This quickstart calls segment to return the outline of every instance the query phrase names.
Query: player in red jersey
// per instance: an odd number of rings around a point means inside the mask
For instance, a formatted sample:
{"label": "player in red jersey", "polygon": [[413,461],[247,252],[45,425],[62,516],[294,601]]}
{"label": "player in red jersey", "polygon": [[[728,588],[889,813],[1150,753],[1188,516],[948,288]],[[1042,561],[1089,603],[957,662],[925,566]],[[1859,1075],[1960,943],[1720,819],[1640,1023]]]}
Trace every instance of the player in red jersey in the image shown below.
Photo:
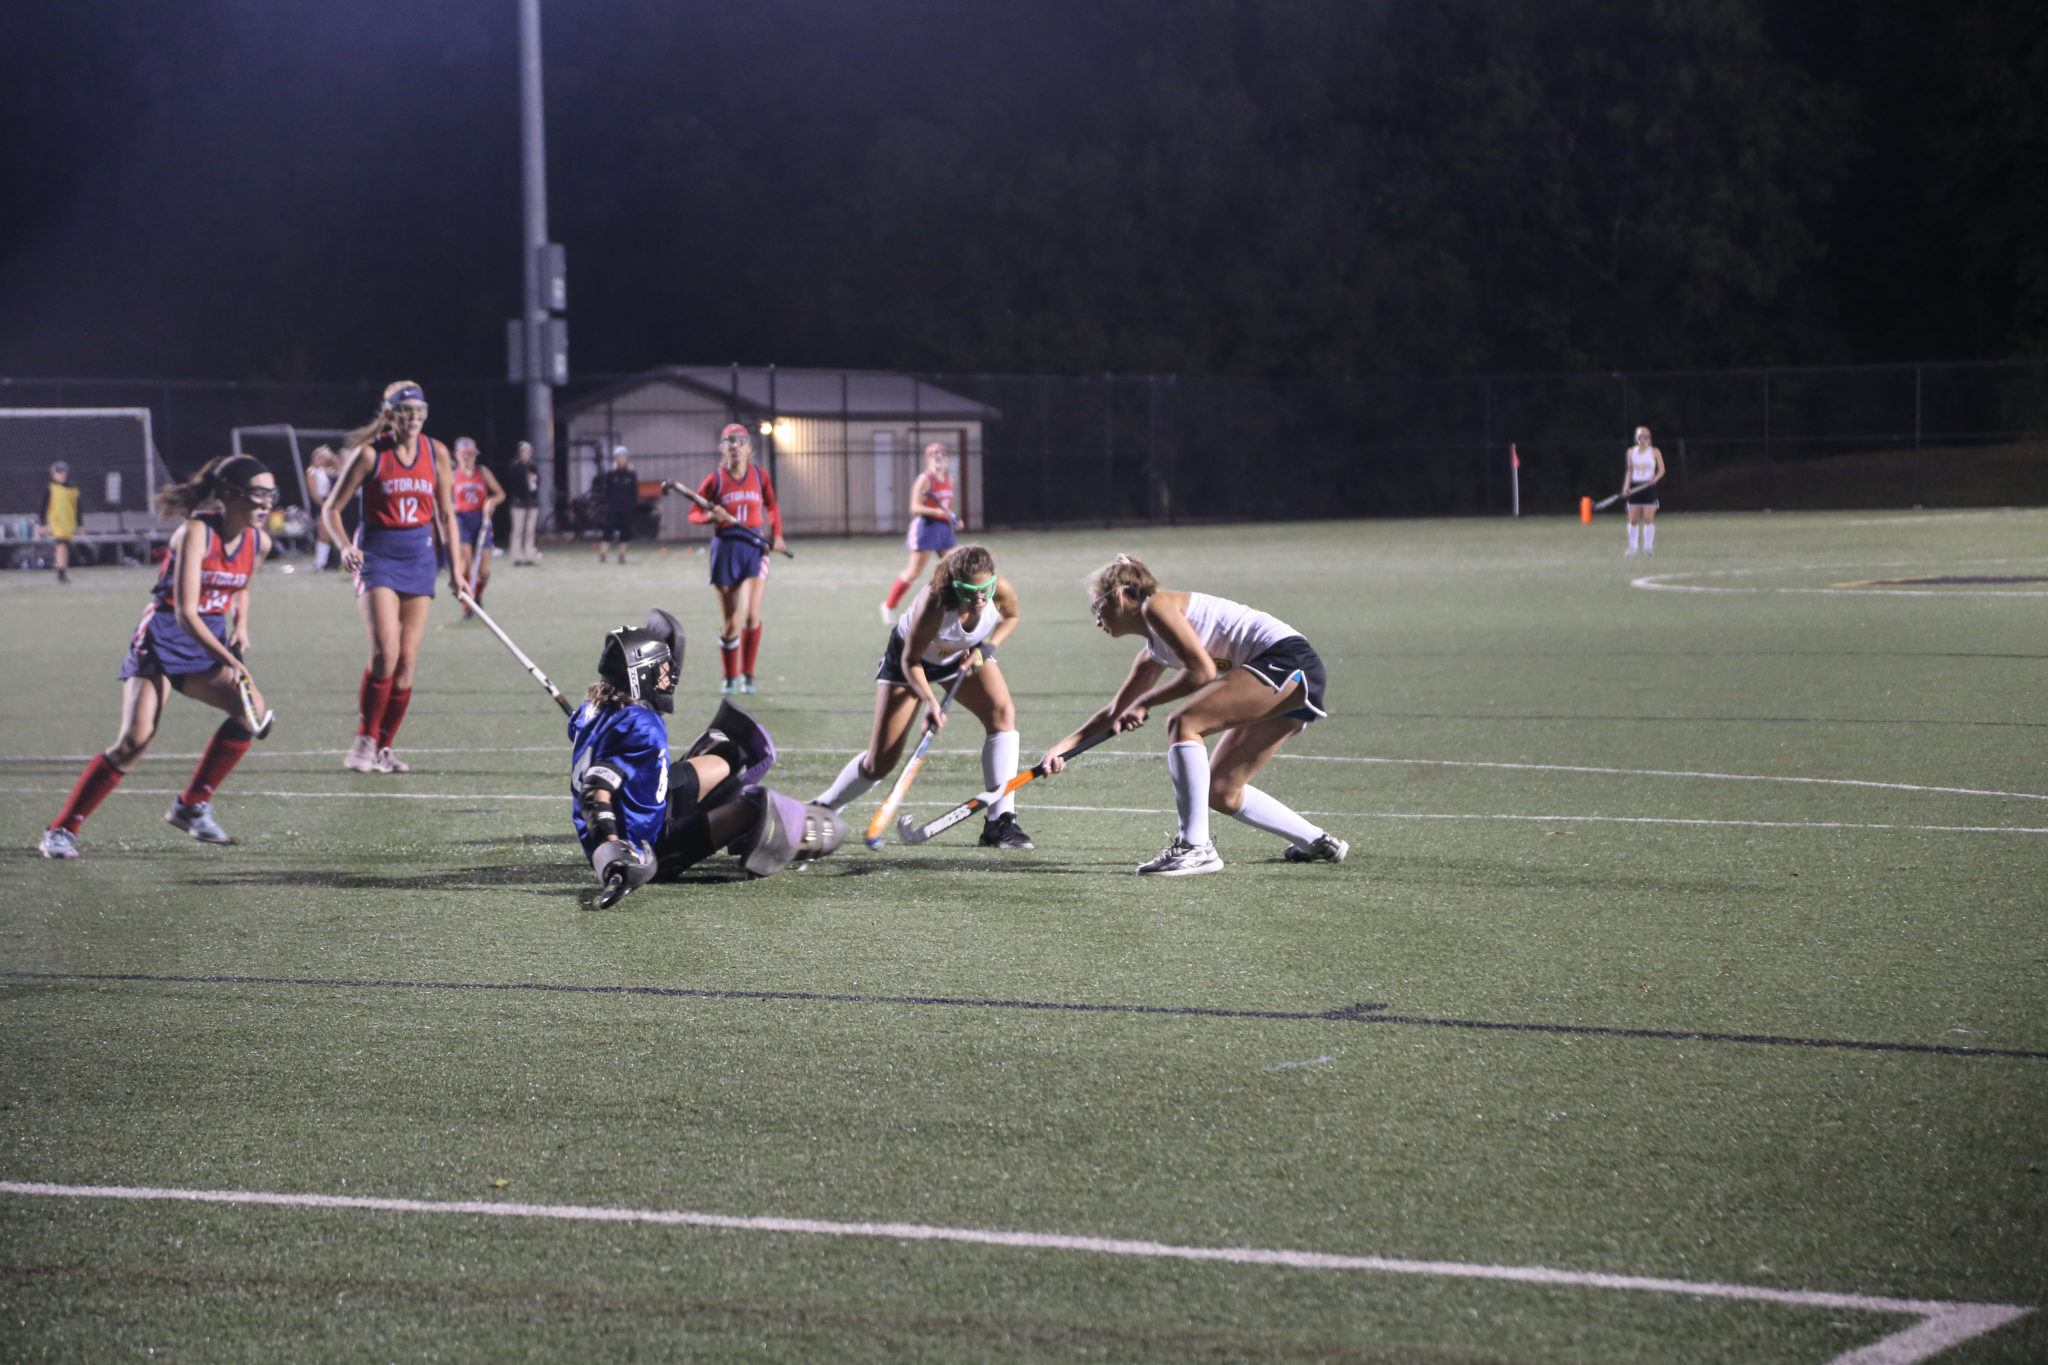
{"label": "player in red jersey", "polygon": [[[479,449],[471,437],[458,438],[454,449],[455,467],[451,477],[451,494],[458,531],[456,573],[458,582],[468,585],[472,599],[481,604],[490,579],[491,546],[488,529],[497,507],[506,500],[506,492],[490,469],[479,464]],[[472,615],[467,605],[462,609],[465,620]]]}
{"label": "player in red jersey", "polygon": [[735,422],[724,427],[720,439],[721,466],[700,485],[697,493],[715,507],[710,514],[694,507],[689,517],[696,522],[716,521],[709,578],[720,602],[721,622],[719,641],[723,674],[721,693],[753,693],[761,631],[760,603],[769,577],[767,551],[785,549],[778,504],[766,471],[751,465],[752,445],[745,427]]}
{"label": "player in red jersey", "polygon": [[[333,542],[342,546],[342,565],[354,574],[359,608],[371,642],[371,657],[359,686],[359,731],[344,761],[350,770],[396,773],[408,770],[390,748],[409,704],[418,651],[434,592],[436,535],[445,546],[457,544],[448,448],[422,433],[428,409],[421,387],[408,380],[388,385],[377,417],[345,439],[344,465],[334,491],[322,508],[322,523]],[[355,541],[346,543],[339,516],[340,505],[361,490],[362,514]],[[460,560],[451,556],[451,575]]]}
{"label": "player in red jersey", "polygon": [[906,537],[909,554],[907,567],[897,576],[879,610],[884,624],[892,624],[894,611],[910,588],[918,581],[931,555],[948,553],[957,543],[954,531],[963,524],[953,509],[954,487],[949,471],[949,453],[944,443],[935,441],[924,449],[925,468],[914,483],[909,502],[911,521]]}
{"label": "player in red jersey", "polygon": [[[249,646],[248,586],[257,565],[268,555],[272,541],[258,524],[278,500],[275,478],[254,456],[234,455],[212,460],[189,481],[164,488],[157,496],[159,517],[185,519],[172,534],[160,574],[119,676],[124,680],[121,732],[113,746],[92,758],[38,844],[44,858],[76,859],[76,835],[87,817],[117,786],[152,742],[168,692],[173,689],[229,714],[209,742],[185,790],[172,803],[165,820],[205,843],[231,842],[211,813],[212,794],[246,752],[254,735],[246,724],[239,685],[250,678],[240,659]],[[260,714],[264,705],[251,686],[252,707]]]}

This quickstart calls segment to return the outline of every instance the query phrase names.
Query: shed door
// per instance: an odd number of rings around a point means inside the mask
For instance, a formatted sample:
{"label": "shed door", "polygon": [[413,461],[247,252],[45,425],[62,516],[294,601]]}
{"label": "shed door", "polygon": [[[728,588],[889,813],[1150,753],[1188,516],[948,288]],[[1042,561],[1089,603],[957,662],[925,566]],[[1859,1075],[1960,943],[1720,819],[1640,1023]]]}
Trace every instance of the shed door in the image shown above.
{"label": "shed door", "polygon": [[894,432],[876,431],[873,435],[874,503],[875,529],[880,532],[893,531],[903,517],[903,507],[898,504]]}

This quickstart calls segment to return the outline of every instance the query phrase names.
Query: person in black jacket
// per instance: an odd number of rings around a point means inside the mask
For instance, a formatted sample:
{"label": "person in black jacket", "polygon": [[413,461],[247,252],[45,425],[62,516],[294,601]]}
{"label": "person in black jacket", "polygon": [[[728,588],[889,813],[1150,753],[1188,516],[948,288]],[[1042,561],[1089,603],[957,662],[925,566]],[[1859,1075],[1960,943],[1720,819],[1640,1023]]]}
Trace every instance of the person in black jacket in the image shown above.
{"label": "person in black jacket", "polygon": [[534,543],[540,498],[540,471],[535,461],[531,443],[522,441],[517,446],[517,458],[503,481],[511,502],[512,546],[511,562],[516,565],[537,563],[541,557]]}
{"label": "person in black jacket", "polygon": [[639,479],[631,467],[629,452],[624,445],[616,445],[612,453],[612,467],[600,475],[592,491],[594,503],[603,519],[598,548],[600,563],[606,560],[605,540],[610,541],[622,566],[627,562],[625,546],[632,536],[632,521],[639,507]]}

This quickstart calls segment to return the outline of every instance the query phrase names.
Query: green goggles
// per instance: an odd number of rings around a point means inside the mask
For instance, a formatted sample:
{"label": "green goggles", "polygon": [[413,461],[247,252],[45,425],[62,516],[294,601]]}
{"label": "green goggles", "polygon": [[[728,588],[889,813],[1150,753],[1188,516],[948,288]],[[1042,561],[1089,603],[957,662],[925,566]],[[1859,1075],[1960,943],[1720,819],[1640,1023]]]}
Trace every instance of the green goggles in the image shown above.
{"label": "green goggles", "polygon": [[958,580],[950,580],[951,585],[957,595],[964,599],[976,601],[986,601],[993,596],[998,579],[993,573],[988,579],[979,584]]}

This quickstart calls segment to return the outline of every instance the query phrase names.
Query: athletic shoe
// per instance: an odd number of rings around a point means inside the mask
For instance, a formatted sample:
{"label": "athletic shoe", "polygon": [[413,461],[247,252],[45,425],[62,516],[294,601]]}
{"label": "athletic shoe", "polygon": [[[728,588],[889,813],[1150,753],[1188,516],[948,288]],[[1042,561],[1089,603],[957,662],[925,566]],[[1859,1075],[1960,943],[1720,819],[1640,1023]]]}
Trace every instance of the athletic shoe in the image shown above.
{"label": "athletic shoe", "polygon": [[189,806],[175,798],[164,820],[200,841],[213,844],[225,844],[231,842],[229,836],[213,817],[208,801]]}
{"label": "athletic shoe", "polygon": [[1177,836],[1158,856],[1136,869],[1138,873],[1168,876],[1194,875],[1222,871],[1225,865],[1216,852],[1213,842],[1193,844]]}
{"label": "athletic shoe", "polygon": [[878,609],[882,624],[886,626],[893,626],[894,618],[891,608],[885,603],[879,605]]}
{"label": "athletic shoe", "polygon": [[369,772],[376,770],[377,751],[374,737],[369,735],[357,735],[344,759],[344,766],[352,771]]}
{"label": "athletic shoe", "polygon": [[979,840],[980,846],[1007,849],[1031,849],[1036,847],[1028,835],[1018,824],[1013,813],[1006,812],[985,821]]}
{"label": "athletic shoe", "polygon": [[757,690],[754,674],[742,674],[739,683],[738,691],[747,695],[755,694]]}
{"label": "athletic shoe", "polygon": [[384,774],[402,773],[409,771],[409,765],[398,758],[389,746],[379,748],[376,752],[374,763],[374,771]]}
{"label": "athletic shoe", "polygon": [[1629,548],[1624,550],[1623,557],[1636,557],[1640,552],[1635,548]]}
{"label": "athletic shoe", "polygon": [[1349,843],[1325,831],[1307,846],[1290,844],[1283,853],[1286,861],[1299,863],[1327,862],[1340,863],[1344,861],[1349,851]]}
{"label": "athletic shoe", "polygon": [[737,677],[722,678],[720,690],[721,695],[736,695],[739,690]]}
{"label": "athletic shoe", "polygon": [[60,828],[51,828],[44,831],[38,845],[39,851],[44,858],[67,860],[77,859],[79,855],[74,833]]}

